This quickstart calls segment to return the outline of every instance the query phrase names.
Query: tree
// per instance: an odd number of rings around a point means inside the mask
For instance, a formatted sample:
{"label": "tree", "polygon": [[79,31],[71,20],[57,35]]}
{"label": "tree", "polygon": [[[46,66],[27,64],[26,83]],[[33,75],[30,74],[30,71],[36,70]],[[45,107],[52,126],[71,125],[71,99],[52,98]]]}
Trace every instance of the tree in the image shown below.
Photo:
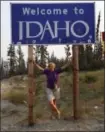
{"label": "tree", "polygon": [[86,45],[85,53],[86,59],[86,67],[88,70],[92,69],[91,66],[92,68],[93,58],[93,52],[92,45]]}
{"label": "tree", "polygon": [[44,68],[46,65],[46,60],[48,59],[48,55],[49,55],[47,50],[47,46],[42,46],[44,45],[40,46],[36,46],[36,47],[35,51],[36,50],[35,54],[35,58],[36,62],[43,66]]}
{"label": "tree", "polygon": [[36,63],[39,63],[40,61],[40,46],[38,45],[36,46],[35,46],[34,50],[35,48],[35,59]]}
{"label": "tree", "polygon": [[100,36],[99,35],[100,22],[100,20],[101,16],[99,15],[101,15],[99,11],[97,26],[96,29],[96,43],[94,47],[94,52],[96,59],[98,56],[96,56],[98,53],[97,53],[99,49]]}
{"label": "tree", "polygon": [[48,58],[47,46],[41,46],[40,49],[41,55],[40,53],[41,56],[40,57],[41,61],[40,64],[45,67],[46,67],[46,61]]}
{"label": "tree", "polygon": [[[39,64],[40,64],[40,46],[38,45],[34,47],[33,47],[35,54],[34,53],[35,57],[35,62]],[[38,77],[40,74],[40,70],[38,70],[38,68],[34,66],[34,73],[35,77]]]}
{"label": "tree", "polygon": [[87,66],[86,58],[85,53],[84,45],[80,45],[79,48],[79,69],[81,70],[85,70]]}
{"label": "tree", "polygon": [[18,68],[17,71],[18,69],[18,74],[22,74],[25,73],[26,68],[25,67],[24,55],[22,51],[21,46],[19,44],[17,51],[18,56],[17,59],[18,64]]}
{"label": "tree", "polygon": [[67,46],[63,48],[65,48],[66,57],[66,61],[68,61],[71,54],[70,53],[70,46],[69,45],[65,45]]}
{"label": "tree", "polygon": [[4,75],[3,62],[3,58],[1,58],[0,63],[0,79],[2,79]]}
{"label": "tree", "polygon": [[7,56],[9,56],[9,60],[8,58],[9,62],[10,70],[9,72],[10,76],[14,75],[16,71],[16,57],[15,50],[15,46],[10,44],[7,52]]}
{"label": "tree", "polygon": [[99,12],[97,25],[96,32],[96,43],[94,47],[94,52],[93,61],[92,65],[93,63],[93,68],[95,69],[99,69],[103,67],[104,67],[104,60],[103,62],[102,57],[103,49],[101,41],[99,29],[100,25],[101,18],[100,20],[101,16],[100,12]]}
{"label": "tree", "polygon": [[54,54],[54,50],[49,58],[49,62],[52,62],[57,63],[58,60]]}
{"label": "tree", "polygon": [[[35,50],[35,62],[39,64],[44,68],[46,67],[46,62],[47,64],[49,54],[47,50],[47,46],[43,46],[42,44],[42,46],[38,45],[34,48]],[[33,74],[37,77],[41,72],[35,67],[34,69],[34,73],[36,74]]]}

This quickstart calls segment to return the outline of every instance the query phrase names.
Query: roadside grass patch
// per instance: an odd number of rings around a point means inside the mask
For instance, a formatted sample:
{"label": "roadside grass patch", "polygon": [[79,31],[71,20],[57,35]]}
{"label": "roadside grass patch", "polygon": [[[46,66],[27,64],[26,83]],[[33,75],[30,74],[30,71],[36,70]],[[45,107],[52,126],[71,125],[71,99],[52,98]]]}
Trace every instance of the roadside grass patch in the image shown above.
{"label": "roadside grass patch", "polygon": [[90,75],[86,75],[84,79],[84,82],[87,83],[92,83],[97,81],[97,76]]}
{"label": "roadside grass patch", "polygon": [[16,90],[13,89],[11,90],[5,94],[5,95],[4,99],[9,100],[11,103],[16,104],[23,104],[24,102],[25,100],[26,102],[26,97],[27,99],[25,92],[25,91],[14,89]]}
{"label": "roadside grass patch", "polygon": [[[80,108],[79,112],[81,116],[85,116],[88,118],[89,116],[92,117],[102,118],[103,116],[103,112],[101,106],[98,105],[105,105],[104,104],[104,87],[105,89],[104,82],[104,70],[100,70],[98,71],[80,72],[79,73],[79,81],[80,103],[79,105],[81,109]],[[71,73],[67,75],[66,73],[62,73],[60,76],[60,81],[59,79],[61,91],[60,106],[60,110],[62,115],[62,119],[64,117],[73,116],[73,80],[72,73]],[[46,96],[46,94],[44,88],[46,87],[45,78],[44,76],[41,76],[36,79],[35,77],[36,83],[35,89],[34,108],[34,118],[40,119],[49,118],[49,117],[51,113],[49,108],[48,103]],[[26,93],[28,94],[28,88],[26,87],[26,83],[27,83],[26,81],[22,82],[22,86],[25,86],[25,87],[21,88],[21,79],[19,79],[20,83],[20,87],[18,89],[17,82],[12,82],[17,85],[10,91],[7,90],[5,94],[5,99],[6,99],[15,104],[23,104],[23,101],[26,101],[28,97],[28,95],[26,97]],[[98,106],[98,109],[93,108],[96,106]],[[17,81],[17,79],[13,79],[16,81]]]}

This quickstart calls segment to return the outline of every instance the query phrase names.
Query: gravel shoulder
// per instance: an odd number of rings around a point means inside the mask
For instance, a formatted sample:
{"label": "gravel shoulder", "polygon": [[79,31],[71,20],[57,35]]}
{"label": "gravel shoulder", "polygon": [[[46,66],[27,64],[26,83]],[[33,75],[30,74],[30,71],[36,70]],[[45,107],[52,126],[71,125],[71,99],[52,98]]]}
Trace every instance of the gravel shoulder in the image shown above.
{"label": "gravel shoulder", "polygon": [[66,120],[60,119],[62,120],[52,120],[48,119],[44,120],[36,120],[36,121],[33,127],[28,127],[28,121],[26,119],[26,115],[27,107],[23,106],[16,106],[9,102],[5,100],[2,100],[1,103],[1,130],[4,131],[18,131],[16,132],[23,131],[96,131],[101,132],[99,131],[104,131],[104,121],[103,119],[99,119],[99,120],[91,118],[89,119],[80,119],[76,121],[71,118]]}
{"label": "gravel shoulder", "polygon": [[[28,127],[27,114],[28,116],[28,108],[24,105],[17,105],[13,104],[7,100],[3,100],[2,98],[1,103],[1,131],[17,131],[15,132],[23,131],[99,131],[97,132],[105,131],[104,128],[104,116],[103,118],[104,110],[104,106],[101,105],[97,107],[96,105],[95,109],[98,109],[98,111],[101,115],[101,117],[89,117],[80,119],[76,121],[71,118],[68,120],[60,119],[62,120],[50,120],[49,118],[47,119],[36,119],[36,121],[33,127]],[[16,85],[11,78],[8,82],[8,79],[6,79],[2,81],[1,91],[1,95],[10,90],[14,87],[16,86]],[[93,106],[92,106],[93,108],[95,107]],[[19,85],[18,83],[17,85]]]}

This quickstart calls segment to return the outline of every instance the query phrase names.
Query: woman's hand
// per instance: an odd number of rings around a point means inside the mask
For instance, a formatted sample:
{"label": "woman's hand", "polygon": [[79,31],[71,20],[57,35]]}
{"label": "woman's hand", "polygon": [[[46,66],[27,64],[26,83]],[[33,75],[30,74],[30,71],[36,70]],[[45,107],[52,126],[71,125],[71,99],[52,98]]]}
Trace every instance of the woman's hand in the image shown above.
{"label": "woman's hand", "polygon": [[68,63],[61,67],[61,69],[64,69],[71,65],[71,64],[70,60]]}
{"label": "woman's hand", "polygon": [[73,65],[73,57],[71,57],[69,61],[63,66],[62,65],[61,69],[65,69],[66,68]]}
{"label": "woman's hand", "polygon": [[43,68],[34,61],[34,64],[39,70],[44,71],[44,68]]}

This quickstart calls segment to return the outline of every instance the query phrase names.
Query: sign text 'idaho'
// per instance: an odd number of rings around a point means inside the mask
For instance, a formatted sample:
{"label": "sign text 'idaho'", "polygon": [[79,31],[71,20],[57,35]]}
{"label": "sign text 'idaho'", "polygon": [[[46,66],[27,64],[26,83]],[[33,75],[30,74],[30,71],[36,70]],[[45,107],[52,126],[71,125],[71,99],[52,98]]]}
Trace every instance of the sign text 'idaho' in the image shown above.
{"label": "sign text 'idaho'", "polygon": [[12,36],[11,43],[14,44],[63,44],[78,44],[87,43],[92,44],[90,43],[95,43],[95,18],[94,3],[65,3],[61,4],[57,3],[53,4],[54,3],[50,4],[11,4],[11,18]]}

